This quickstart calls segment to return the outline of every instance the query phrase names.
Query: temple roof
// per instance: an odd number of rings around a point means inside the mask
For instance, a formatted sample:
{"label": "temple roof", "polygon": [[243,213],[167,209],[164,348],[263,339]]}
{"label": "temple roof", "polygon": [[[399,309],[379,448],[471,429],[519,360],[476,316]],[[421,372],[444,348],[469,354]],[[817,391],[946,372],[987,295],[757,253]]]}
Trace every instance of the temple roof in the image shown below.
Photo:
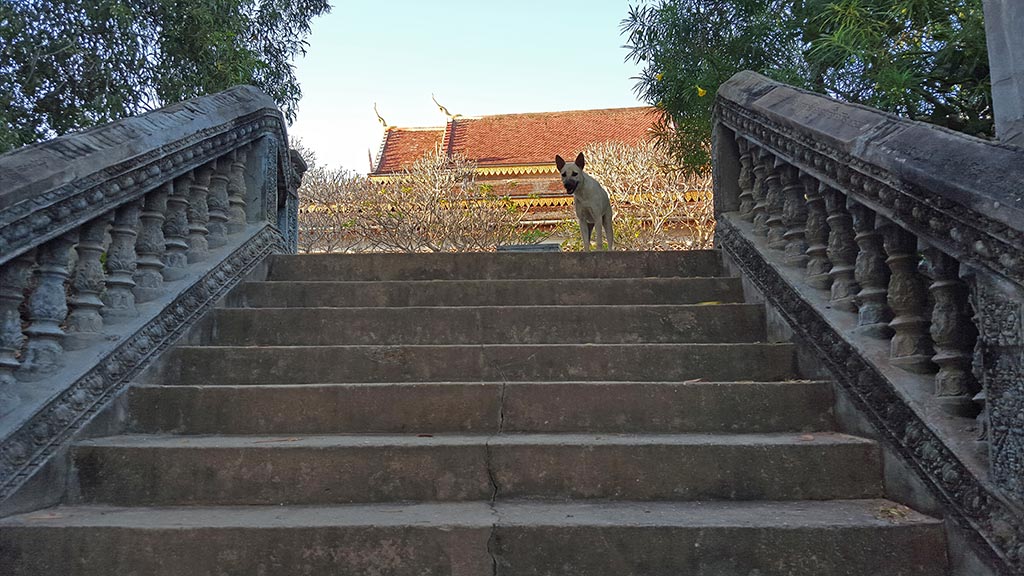
{"label": "temple roof", "polygon": [[376,167],[370,175],[382,175],[396,172],[408,166],[440,141],[449,155],[458,153],[477,163],[478,168],[494,172],[507,167],[513,172],[519,167],[554,164],[555,154],[571,159],[583,148],[591,144],[613,141],[635,144],[648,138],[650,128],[656,120],[656,109],[652,107],[625,108],[494,115],[475,118],[454,118],[443,128],[388,128],[384,138]]}

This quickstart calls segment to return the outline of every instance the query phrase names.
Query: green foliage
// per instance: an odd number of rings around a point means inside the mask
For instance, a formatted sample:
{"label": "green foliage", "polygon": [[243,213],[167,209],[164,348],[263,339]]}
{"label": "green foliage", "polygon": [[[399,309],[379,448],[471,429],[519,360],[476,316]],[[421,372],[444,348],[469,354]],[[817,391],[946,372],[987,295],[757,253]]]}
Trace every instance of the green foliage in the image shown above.
{"label": "green foliage", "polygon": [[687,166],[697,167],[708,164],[711,114],[714,93],[720,85],[739,70],[754,70],[780,81],[973,134],[992,134],[989,76],[981,0],[651,0],[631,7],[621,27],[627,38],[628,58],[646,64],[635,87],[639,95],[667,112],[658,135]]}
{"label": "green foliage", "polygon": [[329,12],[328,0],[101,0],[90,2],[75,0],[0,0],[0,152],[58,135],[160,107],[164,104],[219,91],[241,83],[257,85],[273,97],[291,121],[301,94],[291,63],[295,56],[304,52],[311,18]]}

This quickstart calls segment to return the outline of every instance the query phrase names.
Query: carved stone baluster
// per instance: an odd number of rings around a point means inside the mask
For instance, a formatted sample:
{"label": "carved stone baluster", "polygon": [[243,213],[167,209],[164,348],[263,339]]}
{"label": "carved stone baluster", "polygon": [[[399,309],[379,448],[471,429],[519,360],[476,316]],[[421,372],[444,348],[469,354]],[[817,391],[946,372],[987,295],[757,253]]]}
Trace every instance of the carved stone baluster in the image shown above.
{"label": "carved stone baluster", "polygon": [[101,258],[104,252],[104,243],[111,218],[110,213],[92,220],[81,227],[79,241],[76,249],[78,257],[71,285],[72,291],[69,300],[70,311],[67,318],[64,348],[71,350],[83,349],[102,338],[103,317],[100,312],[104,305],[101,298],[105,285],[105,275]]}
{"label": "carved stone baluster", "polygon": [[140,217],[141,225],[135,248],[138,255],[137,268],[134,278],[136,284],[134,292],[137,303],[149,301],[160,295],[163,287],[163,276],[162,271],[165,266],[162,259],[166,249],[163,228],[169,195],[174,186],[170,182],[147,194]]}
{"label": "carved stone baluster", "polygon": [[191,173],[175,179],[173,189],[167,200],[167,210],[163,228],[163,232],[165,239],[165,250],[162,260],[165,266],[162,271],[163,278],[168,281],[178,280],[184,277],[187,272],[189,246],[188,241],[189,229],[188,214]]}
{"label": "carved stone baluster", "polygon": [[770,156],[765,151],[758,149],[753,149],[752,153],[754,181],[751,191],[754,202],[752,210],[753,234],[766,237],[768,229],[766,222],[768,218],[767,201],[765,189],[765,180],[769,171]]}
{"label": "carved stone baluster", "polygon": [[825,202],[829,235],[827,254],[832,264],[829,274],[831,281],[831,288],[830,302],[834,308],[850,312],[857,312],[856,295],[860,289],[855,277],[855,262],[858,252],[851,216],[846,209],[846,197],[840,192],[821,183],[820,188]]}
{"label": "carved stone baluster", "polygon": [[189,233],[188,238],[189,249],[188,254],[188,262],[193,263],[205,260],[209,253],[209,245],[207,239],[208,232],[207,225],[209,218],[207,198],[209,194],[209,185],[212,173],[212,169],[209,164],[193,171],[193,178],[190,187],[190,200],[188,208]]}
{"label": "carved stone baluster", "polygon": [[767,227],[767,244],[769,248],[780,250],[786,249],[786,242],[784,236],[786,229],[783,219],[784,201],[783,187],[781,180],[782,173],[781,162],[776,162],[774,166],[769,166],[769,170],[765,178],[764,186],[766,194],[767,213],[768,215],[765,223]]}
{"label": "carved stone baluster", "polygon": [[806,266],[808,261],[807,250],[808,246],[805,237],[805,231],[808,215],[803,185],[799,178],[799,172],[795,167],[786,165],[782,168],[783,202],[783,222],[786,229],[783,236],[785,243],[785,262],[790,265],[802,267]]}
{"label": "carved stone baluster", "polygon": [[16,405],[17,397],[12,389],[15,383],[14,374],[20,366],[18,354],[24,341],[21,318],[19,308],[24,296],[24,292],[34,260],[34,252],[29,252],[0,266],[0,415],[7,413]]}
{"label": "carved stone baluster", "polygon": [[62,366],[61,360],[64,350],[62,343],[64,331],[60,328],[68,313],[65,285],[70,275],[69,269],[71,248],[77,240],[77,232],[72,232],[51,240],[40,247],[37,254],[36,287],[28,299],[28,319],[30,323],[25,330],[28,339],[17,378],[27,381],[39,380],[56,371]]}
{"label": "carved stone baluster", "polygon": [[979,388],[971,372],[972,354],[977,334],[969,315],[967,286],[959,279],[959,263],[936,248],[923,245],[921,270],[931,281],[929,288],[934,302],[930,327],[930,334],[936,351],[931,360],[940,368],[935,377],[935,393],[942,406],[951,414],[966,416],[974,416],[976,412],[972,398]]}
{"label": "carved stone baluster", "polygon": [[891,271],[887,294],[887,301],[894,315],[889,325],[894,331],[890,355],[892,364],[909,371],[924,373],[935,371],[930,359],[934,353],[928,331],[927,303],[927,288],[918,270],[917,237],[884,218],[878,217],[876,227],[882,234],[887,255],[886,263]]}
{"label": "carved stone baluster", "polygon": [[226,245],[229,203],[228,192],[227,188],[230,174],[230,158],[223,156],[211,163],[213,170],[210,179],[208,201],[208,216],[209,216],[207,241],[210,248],[216,248]]}
{"label": "carved stone baluster", "polygon": [[247,148],[234,150],[231,154],[231,170],[228,184],[229,202],[229,211],[228,234],[234,234],[245,230],[246,226],[245,198],[246,188],[244,173],[247,154]]}
{"label": "carved stone baluster", "polygon": [[806,252],[808,259],[806,266],[806,283],[812,287],[825,290],[829,289],[832,282],[829,272],[832,266],[827,253],[828,249],[829,229],[825,201],[820,191],[818,179],[803,173],[801,177],[806,204],[807,216],[805,237],[808,244]]}
{"label": "carved stone baluster", "polygon": [[858,321],[858,332],[879,338],[886,338],[893,334],[888,322],[892,319],[892,313],[887,303],[887,294],[890,272],[885,263],[885,256],[881,235],[875,230],[875,213],[868,208],[848,198],[847,207],[853,217],[853,226],[856,233],[855,240],[859,248],[855,266],[855,276],[861,290],[857,293]]}
{"label": "carved stone baluster", "polygon": [[113,225],[110,231],[111,241],[107,254],[106,266],[108,273],[105,292],[103,298],[104,306],[102,313],[105,320],[109,322],[132,318],[137,315],[134,290],[136,284],[133,277],[137,266],[137,256],[135,248],[139,225],[139,220],[142,204],[140,199],[121,206],[116,210]]}
{"label": "carved stone baluster", "polygon": [[753,208],[755,203],[752,191],[754,183],[754,178],[752,170],[752,156],[749,142],[743,138],[738,138],[737,142],[740,153],[740,162],[741,166],[738,181],[739,186],[741,191],[739,197],[740,202],[739,213],[740,218],[747,221],[751,221],[754,215]]}

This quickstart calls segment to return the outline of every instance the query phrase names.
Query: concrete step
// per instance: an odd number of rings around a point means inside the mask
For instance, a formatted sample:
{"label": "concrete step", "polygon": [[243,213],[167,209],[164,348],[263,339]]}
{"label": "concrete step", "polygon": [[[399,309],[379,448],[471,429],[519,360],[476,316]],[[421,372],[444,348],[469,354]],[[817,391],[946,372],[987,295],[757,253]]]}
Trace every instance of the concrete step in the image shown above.
{"label": "concrete step", "polygon": [[558,434],[440,435],[222,436],[179,436],[127,435],[82,441],[72,449],[83,501],[125,505],[248,505],[420,501],[453,501],[532,497],[577,499],[658,500],[693,500],[712,499],[759,500],[867,498],[882,496],[880,455],[875,442],[830,431],[804,434],[689,434],[665,435]]}
{"label": "concrete step", "polygon": [[479,382],[206,386],[134,386],[128,392],[133,431],[144,433],[211,434],[282,434],[496,432],[563,432],[659,433],[718,432],[746,433],[833,430],[831,383],[818,381],[777,382],[523,382],[519,383]]}
{"label": "concrete step", "polygon": [[216,311],[212,339],[215,344],[232,346],[333,345],[455,344],[709,343],[764,341],[766,332],[763,307],[755,304],[724,304],[720,305],[593,306],[527,306],[359,308],[304,308],[220,309]]}
{"label": "concrete step", "polygon": [[718,251],[680,251],[674,252],[512,253],[361,254],[274,255],[269,260],[269,280],[339,281],[344,280],[403,280],[597,278],[694,277],[713,277],[721,274],[721,260]]}
{"label": "concrete step", "polygon": [[508,345],[294,346],[280,347],[184,346],[173,349],[159,369],[152,375],[158,383],[193,385],[244,384],[296,384],[352,382],[547,381],[593,380],[610,381],[681,381],[695,379],[710,381],[776,381],[793,379],[795,375],[794,346],[789,343],[747,343],[743,344],[596,344]]}
{"label": "concrete step", "polygon": [[681,576],[944,576],[945,548],[942,523],[884,500],[768,502],[608,503],[487,502],[360,505],[317,507],[118,508],[101,506],[61,507],[0,520],[0,563],[7,576],[143,574],[147,576],[293,575],[321,576],[385,574],[391,576]]}
{"label": "concrete step", "polygon": [[409,306],[566,305],[696,304],[709,301],[736,303],[743,301],[742,284],[740,278],[719,277],[715,278],[607,278],[483,280],[365,281],[338,282],[322,281],[293,281],[249,282],[229,296],[228,305],[243,307],[386,307]]}

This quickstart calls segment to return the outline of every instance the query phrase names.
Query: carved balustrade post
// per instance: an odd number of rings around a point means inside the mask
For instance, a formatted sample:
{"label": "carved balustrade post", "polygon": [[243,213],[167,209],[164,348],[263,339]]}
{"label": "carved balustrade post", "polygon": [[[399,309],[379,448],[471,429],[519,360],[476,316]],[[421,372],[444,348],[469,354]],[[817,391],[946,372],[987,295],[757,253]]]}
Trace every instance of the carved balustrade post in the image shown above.
{"label": "carved balustrade post", "polygon": [[100,312],[104,305],[101,298],[105,285],[105,275],[101,258],[105,249],[104,244],[111,217],[109,213],[92,220],[81,227],[79,241],[76,249],[78,258],[71,285],[72,291],[68,301],[70,310],[67,317],[64,347],[70,351],[85,348],[102,338],[103,317]]}
{"label": "carved balustrade post", "polygon": [[808,261],[807,250],[808,246],[805,236],[808,215],[803,185],[799,178],[799,172],[796,167],[788,165],[782,168],[783,220],[785,231],[783,235],[785,242],[785,262],[790,265],[802,267],[806,266]]}
{"label": "carved balustrade post", "polygon": [[180,280],[187,274],[188,258],[187,254],[189,248],[188,239],[189,231],[188,212],[191,181],[191,174],[187,174],[174,180],[170,194],[167,200],[167,208],[166,215],[163,225],[163,232],[165,240],[165,250],[162,259],[165,266],[161,272],[166,281]]}
{"label": "carved balustrade post", "polygon": [[740,163],[741,167],[738,179],[738,183],[740,188],[740,194],[739,196],[740,204],[738,216],[742,219],[748,221],[752,221],[754,216],[753,208],[755,203],[752,190],[754,183],[753,166],[750,142],[743,138],[738,138],[737,142],[740,154]]}
{"label": "carved balustrade post", "polygon": [[18,355],[24,342],[21,317],[19,308],[24,296],[24,290],[27,285],[34,259],[34,251],[18,257],[0,266],[0,416],[14,408],[17,398],[12,389],[15,383],[14,374],[20,366]]}
{"label": "carved balustrade post", "polygon": [[231,154],[230,177],[228,184],[229,202],[229,211],[228,234],[234,234],[245,230],[247,224],[245,207],[246,203],[245,197],[246,187],[244,173],[247,155],[248,146],[244,148],[234,150]]}
{"label": "carved balustrade post", "polygon": [[980,419],[987,429],[990,462],[995,483],[1012,494],[1020,501],[1024,501],[1024,303],[1024,290],[1008,281],[990,274],[983,270],[961,270],[961,275],[970,278],[971,299],[978,336],[974,352],[973,373],[982,384],[985,412]]}
{"label": "carved balustrade post", "polygon": [[935,377],[935,393],[942,405],[949,413],[964,416],[973,416],[976,412],[972,399],[979,388],[971,372],[972,354],[977,334],[969,315],[967,286],[959,279],[959,262],[934,247],[924,245],[922,251],[921,272],[931,280],[929,288],[934,303],[931,316],[930,333],[936,351],[931,360],[940,368]]}
{"label": "carved balustrade post", "polygon": [[229,217],[229,205],[228,186],[230,175],[230,158],[225,155],[210,163],[213,169],[210,178],[208,201],[208,233],[207,239],[209,248],[217,248],[226,245],[226,240]]}
{"label": "carved balustrade post", "polygon": [[64,352],[62,344],[65,332],[60,328],[68,313],[65,285],[70,275],[69,267],[72,247],[77,240],[77,232],[71,232],[43,244],[37,251],[36,286],[28,300],[28,320],[30,324],[25,330],[28,340],[18,373],[18,378],[27,381],[39,380],[61,368],[61,357]]}
{"label": "carved balustrade post", "polygon": [[768,215],[765,180],[769,172],[770,157],[764,150],[755,148],[751,144],[752,154],[754,181],[751,191],[754,204],[752,210],[753,234],[760,236],[766,236],[768,231],[767,223]]}
{"label": "carved balustrade post", "polygon": [[116,210],[113,225],[110,231],[111,241],[107,254],[106,266],[108,274],[103,299],[104,306],[102,313],[105,320],[111,322],[132,318],[137,315],[134,291],[136,284],[133,277],[137,266],[137,256],[135,248],[142,201],[137,200],[123,205]]}
{"label": "carved balustrade post", "polygon": [[777,160],[773,165],[769,165],[768,172],[765,178],[764,186],[766,195],[767,213],[767,218],[765,223],[767,227],[767,244],[769,248],[780,250],[785,249],[786,243],[784,236],[786,229],[783,219],[784,201],[783,185],[781,180],[782,174],[782,162]]}
{"label": "carved balustrade post", "polygon": [[829,227],[827,221],[827,213],[824,199],[821,193],[818,180],[808,174],[802,174],[800,178],[803,188],[807,214],[805,238],[807,242],[806,282],[814,288],[826,290],[830,288],[832,281],[829,272],[832,266],[827,253],[828,249]]}
{"label": "carved balustrade post", "polygon": [[209,216],[208,204],[209,186],[212,174],[212,167],[208,164],[193,171],[190,187],[190,193],[188,210],[189,232],[187,241],[189,246],[187,257],[189,263],[199,262],[206,259],[209,254],[209,245],[207,241]]}
{"label": "carved balustrade post", "polygon": [[136,284],[134,291],[136,302],[140,303],[155,299],[162,291],[164,278],[162,272],[165,265],[162,260],[166,247],[166,242],[163,229],[169,196],[174,184],[168,182],[147,195],[140,217],[141,225],[135,248],[138,256],[137,269],[134,278]]}
{"label": "carved balustrade post", "polygon": [[858,252],[851,216],[846,209],[846,198],[841,192],[821,184],[820,187],[828,216],[826,220],[829,227],[827,254],[832,264],[829,274],[831,280],[830,291],[830,302],[834,308],[849,312],[857,312],[856,295],[860,289],[855,277],[855,262]]}
{"label": "carved balustrade post", "polygon": [[856,233],[855,240],[859,248],[855,265],[855,277],[860,287],[857,297],[858,317],[858,332],[879,338],[886,338],[893,334],[888,322],[892,319],[892,313],[887,303],[887,294],[890,272],[885,263],[885,255],[881,236],[875,228],[875,215],[873,211],[847,197],[847,207],[853,219],[853,226]]}
{"label": "carved balustrade post", "polygon": [[917,237],[883,217],[877,217],[876,229],[881,232],[887,257],[885,261],[890,271],[887,295],[887,302],[894,315],[888,326],[893,329],[890,357],[892,364],[909,371],[924,373],[935,371],[930,359],[934,353],[928,332],[927,301],[926,285],[918,271]]}

